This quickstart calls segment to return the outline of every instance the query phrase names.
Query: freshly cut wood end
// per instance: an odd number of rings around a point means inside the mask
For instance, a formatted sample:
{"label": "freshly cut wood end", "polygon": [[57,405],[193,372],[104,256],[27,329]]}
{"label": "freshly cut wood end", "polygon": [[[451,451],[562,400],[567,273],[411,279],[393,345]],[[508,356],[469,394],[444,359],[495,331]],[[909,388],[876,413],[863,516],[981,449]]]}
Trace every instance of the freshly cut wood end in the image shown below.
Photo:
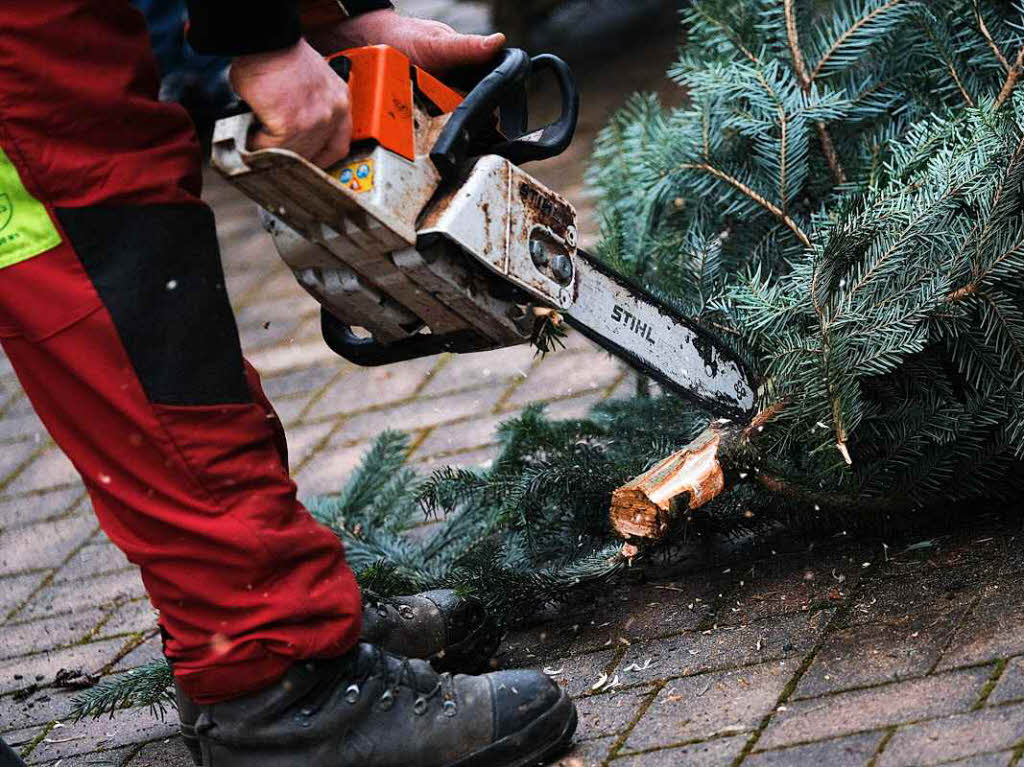
{"label": "freshly cut wood end", "polygon": [[710,428],[683,449],[663,460],[613,493],[610,514],[612,526],[624,538],[661,539],[668,531],[673,517],[680,509],[689,510],[699,508],[724,491],[725,477],[717,455],[723,435],[717,430]]}

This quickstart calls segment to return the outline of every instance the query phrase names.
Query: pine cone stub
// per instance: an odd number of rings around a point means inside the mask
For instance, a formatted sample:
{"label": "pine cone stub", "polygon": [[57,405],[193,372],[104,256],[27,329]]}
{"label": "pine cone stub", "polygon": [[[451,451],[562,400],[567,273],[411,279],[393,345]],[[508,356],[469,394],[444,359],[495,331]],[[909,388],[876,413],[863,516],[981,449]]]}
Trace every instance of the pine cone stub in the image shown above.
{"label": "pine cone stub", "polygon": [[618,534],[625,538],[661,539],[668,533],[673,516],[681,509],[692,510],[701,507],[722,493],[725,488],[725,476],[718,456],[723,434],[715,428],[710,427],[683,449],[663,460],[613,493],[610,514],[611,524]]}

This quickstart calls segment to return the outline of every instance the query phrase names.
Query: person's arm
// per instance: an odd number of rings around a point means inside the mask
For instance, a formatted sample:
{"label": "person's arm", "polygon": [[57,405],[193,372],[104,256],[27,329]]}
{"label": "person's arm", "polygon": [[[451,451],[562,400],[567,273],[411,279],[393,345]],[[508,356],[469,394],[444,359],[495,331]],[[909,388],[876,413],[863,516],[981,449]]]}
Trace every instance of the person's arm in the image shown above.
{"label": "person's arm", "polygon": [[316,48],[326,54],[347,48],[381,44],[388,45],[401,51],[415,64],[433,73],[441,73],[454,67],[483,64],[494,58],[505,44],[505,36],[499,33],[487,36],[462,34],[440,21],[402,16],[391,9],[370,10],[368,1],[366,9],[357,16],[339,24],[307,25],[304,31],[307,40]]}
{"label": "person's arm", "polygon": [[188,39],[201,52],[234,55],[229,75],[236,94],[250,105],[261,125],[249,140],[252,149],[286,148],[325,168],[348,155],[352,129],[348,84],[336,75],[320,55],[350,47],[386,43],[405,53],[413,63],[435,71],[465,64],[480,64],[494,57],[505,43],[504,35],[481,36],[460,34],[441,22],[401,17],[383,0],[312,0],[306,3],[291,1],[272,3],[253,18],[253,4],[245,0],[187,0],[192,14]]}
{"label": "person's arm", "polygon": [[389,0],[282,0],[264,3],[253,3],[249,0],[186,0],[189,14],[188,41],[198,53],[233,56],[255,54],[288,48],[295,45],[302,36],[304,26],[318,28],[342,22],[347,18],[392,7]]}

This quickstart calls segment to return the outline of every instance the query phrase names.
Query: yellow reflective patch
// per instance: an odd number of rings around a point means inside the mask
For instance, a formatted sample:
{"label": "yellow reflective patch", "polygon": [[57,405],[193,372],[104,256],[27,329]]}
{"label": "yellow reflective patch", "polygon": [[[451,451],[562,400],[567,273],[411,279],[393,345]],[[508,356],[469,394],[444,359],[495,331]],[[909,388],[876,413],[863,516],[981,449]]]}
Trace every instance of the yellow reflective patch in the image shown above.
{"label": "yellow reflective patch", "polygon": [[16,168],[0,148],[0,269],[28,259],[54,247],[61,242],[61,237],[52,222],[45,206],[29,194],[22,182]]}

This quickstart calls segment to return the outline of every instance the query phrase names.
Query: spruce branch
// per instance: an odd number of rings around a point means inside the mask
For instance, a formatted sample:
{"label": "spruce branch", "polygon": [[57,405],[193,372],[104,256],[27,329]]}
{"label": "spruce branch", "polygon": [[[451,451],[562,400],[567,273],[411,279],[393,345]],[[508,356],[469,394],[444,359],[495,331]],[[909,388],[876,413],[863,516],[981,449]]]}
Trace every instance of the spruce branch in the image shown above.
{"label": "spruce branch", "polygon": [[827,50],[823,53],[807,79],[809,84],[815,82],[832,62],[837,53],[850,41],[879,17],[904,2],[904,0],[888,0],[859,17],[849,27],[836,37]]}
{"label": "spruce branch", "polygon": [[168,706],[174,707],[175,703],[171,688],[173,676],[170,666],[162,659],[114,676],[105,678],[92,687],[74,696],[71,701],[71,716],[77,721],[89,717],[98,718],[104,715],[113,716],[118,710],[147,706],[153,714],[163,718]]}
{"label": "spruce branch", "polygon": [[750,187],[726,172],[707,163],[685,163],[677,167],[681,169],[698,170],[708,174],[728,184],[766,210],[782,222],[797,238],[806,247],[811,247],[811,240],[795,221],[780,208],[758,193]]}

